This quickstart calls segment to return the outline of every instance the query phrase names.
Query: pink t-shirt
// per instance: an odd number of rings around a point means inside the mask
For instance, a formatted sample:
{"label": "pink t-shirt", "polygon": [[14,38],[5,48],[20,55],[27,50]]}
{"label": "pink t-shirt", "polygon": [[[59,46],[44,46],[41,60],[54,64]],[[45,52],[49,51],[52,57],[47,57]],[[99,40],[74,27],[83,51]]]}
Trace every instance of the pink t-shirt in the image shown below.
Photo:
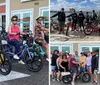
{"label": "pink t-shirt", "polygon": [[[13,35],[9,34],[8,36],[10,40],[16,39],[14,40],[20,41],[19,35]],[[20,31],[18,26],[12,26],[11,28],[11,32],[14,33],[19,33]]]}

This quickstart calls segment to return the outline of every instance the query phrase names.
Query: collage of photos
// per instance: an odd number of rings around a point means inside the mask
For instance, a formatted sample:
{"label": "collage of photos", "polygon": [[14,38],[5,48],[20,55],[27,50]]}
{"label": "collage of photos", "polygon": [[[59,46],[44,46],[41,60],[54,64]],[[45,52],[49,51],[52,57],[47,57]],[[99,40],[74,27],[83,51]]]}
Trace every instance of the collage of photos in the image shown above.
{"label": "collage of photos", "polygon": [[0,0],[0,85],[100,85],[100,0]]}
{"label": "collage of photos", "polygon": [[0,0],[0,85],[49,85],[49,61],[48,63],[49,57],[49,0]]}
{"label": "collage of photos", "polygon": [[50,47],[50,56],[51,60],[50,65],[51,69],[50,70],[50,80],[51,84],[49,85],[100,85],[100,74],[99,76],[100,70],[100,0],[51,0],[50,5]]}

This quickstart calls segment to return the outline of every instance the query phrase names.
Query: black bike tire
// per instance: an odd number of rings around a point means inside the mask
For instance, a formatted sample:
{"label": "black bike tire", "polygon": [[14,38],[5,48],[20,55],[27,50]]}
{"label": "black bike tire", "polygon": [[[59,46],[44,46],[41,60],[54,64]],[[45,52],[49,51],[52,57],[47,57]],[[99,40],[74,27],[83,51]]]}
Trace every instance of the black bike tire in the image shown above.
{"label": "black bike tire", "polygon": [[87,35],[91,35],[91,33],[93,32],[93,28],[92,30],[91,28],[92,32],[91,30],[90,33],[86,33],[86,29],[88,29],[88,27],[87,25],[84,29],[84,34]]}
{"label": "black bike tire", "polygon": [[[28,69],[29,70],[33,72],[37,72],[41,70],[43,66],[43,59],[41,55],[39,55],[41,54],[37,52],[37,51],[34,52],[38,53],[39,56],[38,56],[41,61],[41,63],[39,67],[37,68],[39,69],[34,69],[33,67],[29,67],[27,63],[27,60],[25,59],[24,58],[25,64]],[[36,55],[35,57],[37,57]],[[26,57],[25,56],[25,58],[26,58]]]}
{"label": "black bike tire", "polygon": [[[72,79],[72,76],[70,75],[65,75],[67,76],[62,76],[62,81],[64,84],[68,84],[71,83]],[[71,78],[71,80],[67,82],[65,82],[66,79],[70,78]]]}
{"label": "black bike tire", "polygon": [[[81,78],[82,82],[86,83],[90,82],[91,78],[89,74],[90,73],[83,73],[82,78],[82,80]],[[84,75],[88,75],[89,78],[86,82],[84,79]]]}
{"label": "black bike tire", "polygon": [[4,55],[8,60],[8,62],[9,68],[7,72],[2,72],[1,68],[0,70],[0,73],[3,75],[7,75],[11,72],[12,68],[12,65],[9,57],[7,57],[3,52],[0,52],[0,55],[2,53],[3,54],[4,54]]}

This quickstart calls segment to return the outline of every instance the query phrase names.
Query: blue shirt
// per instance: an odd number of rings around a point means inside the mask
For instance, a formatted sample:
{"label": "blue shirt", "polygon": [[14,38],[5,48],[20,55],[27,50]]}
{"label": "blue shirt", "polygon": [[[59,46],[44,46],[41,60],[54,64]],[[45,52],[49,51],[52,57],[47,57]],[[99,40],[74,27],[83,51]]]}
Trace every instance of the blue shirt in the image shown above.
{"label": "blue shirt", "polygon": [[76,63],[77,61],[78,63],[79,57],[80,56],[75,56]]}

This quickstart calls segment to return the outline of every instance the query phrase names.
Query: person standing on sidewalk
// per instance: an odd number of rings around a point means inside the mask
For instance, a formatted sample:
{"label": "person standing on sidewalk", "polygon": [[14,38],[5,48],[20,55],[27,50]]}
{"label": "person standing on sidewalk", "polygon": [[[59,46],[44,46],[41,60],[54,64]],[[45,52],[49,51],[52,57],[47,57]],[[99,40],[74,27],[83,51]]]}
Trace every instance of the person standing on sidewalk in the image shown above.
{"label": "person standing on sidewalk", "polygon": [[52,18],[58,16],[59,26],[60,30],[59,28],[59,34],[63,33],[64,35],[64,31],[65,21],[66,17],[65,16],[64,8],[62,8],[61,11],[51,17]]}
{"label": "person standing on sidewalk", "polygon": [[92,65],[91,67],[92,63],[91,65],[92,56],[90,52],[87,53],[86,64],[87,70],[91,77],[92,79],[92,70],[91,72]]}
{"label": "person standing on sidewalk", "polygon": [[98,69],[98,57],[96,56],[96,52],[92,52],[92,62],[91,60],[92,65],[92,69],[93,79],[93,83],[96,84],[98,83],[98,77],[97,73]]}
{"label": "person standing on sidewalk", "polygon": [[86,70],[85,66],[86,68],[86,55],[85,57],[84,52],[81,52],[81,56],[79,57],[80,67],[80,72],[85,72]]}
{"label": "person standing on sidewalk", "polygon": [[88,24],[90,19],[89,12],[86,12],[85,18],[86,20],[87,25]]}
{"label": "person standing on sidewalk", "polygon": [[76,26],[78,21],[78,16],[75,10],[75,8],[70,15],[66,16],[67,17],[72,17],[72,31],[76,30]]}
{"label": "person standing on sidewalk", "polygon": [[70,67],[73,74],[73,78],[71,84],[74,85],[75,85],[75,80],[77,71],[77,67],[75,66],[79,64],[79,62],[76,62],[75,57],[73,54],[70,60]]}
{"label": "person standing on sidewalk", "polygon": [[52,79],[55,80],[56,76],[56,70],[57,66],[56,61],[59,56],[58,55],[59,51],[58,50],[54,50],[54,52],[51,58],[51,65],[52,75]]}
{"label": "person standing on sidewalk", "polygon": [[84,30],[84,21],[85,17],[82,11],[81,10],[78,16],[78,20],[80,28],[80,30],[82,30],[81,28],[82,26]]}

